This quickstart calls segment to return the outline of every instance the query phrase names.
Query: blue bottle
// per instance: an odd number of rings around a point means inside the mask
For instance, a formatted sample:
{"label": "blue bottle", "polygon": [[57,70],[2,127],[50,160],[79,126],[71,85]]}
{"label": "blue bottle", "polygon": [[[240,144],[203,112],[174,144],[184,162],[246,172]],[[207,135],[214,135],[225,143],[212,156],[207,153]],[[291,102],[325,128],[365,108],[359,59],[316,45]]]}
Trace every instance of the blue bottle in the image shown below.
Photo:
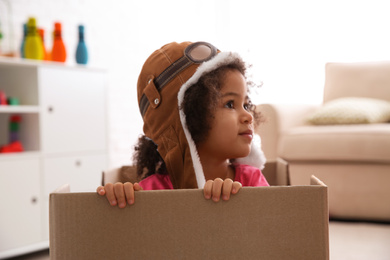
{"label": "blue bottle", "polygon": [[20,49],[21,58],[25,58],[25,42],[27,34],[27,25],[25,22],[23,25],[23,37]]}
{"label": "blue bottle", "polygon": [[79,33],[79,41],[77,46],[76,55],[76,62],[79,64],[87,64],[88,60],[88,54],[86,45],[84,39],[84,27],[85,26],[81,25],[78,27]]}

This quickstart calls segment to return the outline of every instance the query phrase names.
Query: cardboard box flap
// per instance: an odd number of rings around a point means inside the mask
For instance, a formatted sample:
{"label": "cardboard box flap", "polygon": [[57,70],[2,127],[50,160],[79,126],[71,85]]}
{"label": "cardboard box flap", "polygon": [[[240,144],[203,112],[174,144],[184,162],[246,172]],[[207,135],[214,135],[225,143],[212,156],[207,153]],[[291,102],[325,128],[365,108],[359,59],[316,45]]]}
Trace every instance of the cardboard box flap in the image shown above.
{"label": "cardboard box flap", "polygon": [[320,180],[316,177],[317,176],[312,175],[310,180],[310,184],[313,185],[318,185],[326,187],[328,186],[326,185]]}
{"label": "cardboard box flap", "polygon": [[61,186],[56,189],[53,193],[69,193],[70,191],[70,186],[69,184],[65,184]]}
{"label": "cardboard box flap", "polygon": [[50,249],[51,259],[260,259],[329,259],[327,186],[314,186],[286,186],[243,188],[227,202],[221,201],[217,203],[204,199],[202,190],[178,190],[144,191],[136,192],[136,203],[123,209],[111,207],[105,198],[93,193],[51,193],[50,198]]}

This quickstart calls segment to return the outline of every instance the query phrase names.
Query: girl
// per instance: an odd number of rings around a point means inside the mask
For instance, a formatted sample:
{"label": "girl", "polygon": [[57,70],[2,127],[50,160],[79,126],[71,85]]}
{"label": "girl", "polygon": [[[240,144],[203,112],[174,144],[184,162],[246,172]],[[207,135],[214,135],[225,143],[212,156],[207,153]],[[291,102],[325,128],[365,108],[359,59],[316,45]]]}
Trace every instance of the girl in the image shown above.
{"label": "girl", "polygon": [[[140,183],[109,183],[96,189],[98,194],[106,196],[111,205],[117,205],[121,208],[134,203],[134,191],[160,189],[203,188],[205,198],[216,201],[229,199],[231,194],[236,194],[242,186],[269,186],[259,168],[241,164],[238,158],[247,157],[251,151],[251,145],[254,134],[254,125],[258,123],[260,118],[250,101],[245,74],[246,65],[236,53],[220,52],[211,44],[203,42],[185,43],[171,43],[154,52],[146,61],[141,71],[137,86],[139,107],[144,123],[144,136],[139,139],[139,143],[136,147],[135,159],[139,176],[147,169],[146,176]],[[265,159],[260,149],[255,159],[260,167],[265,163]]]}

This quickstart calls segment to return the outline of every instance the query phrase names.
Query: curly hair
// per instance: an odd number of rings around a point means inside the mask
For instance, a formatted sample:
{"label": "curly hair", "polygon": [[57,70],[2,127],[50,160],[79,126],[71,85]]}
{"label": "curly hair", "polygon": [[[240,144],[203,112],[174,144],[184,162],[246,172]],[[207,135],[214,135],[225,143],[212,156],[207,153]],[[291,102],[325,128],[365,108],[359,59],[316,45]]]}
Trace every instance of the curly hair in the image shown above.
{"label": "curly hair", "polygon": [[135,147],[135,152],[133,156],[133,161],[135,162],[137,174],[138,177],[143,177],[145,178],[155,173],[164,174],[166,173],[166,169],[165,164],[163,160],[157,150],[157,146],[152,140],[148,138],[144,135],[139,137],[137,145]]}
{"label": "curly hair", "polygon": [[[244,76],[247,81],[248,89],[255,84],[248,81],[246,77],[246,65],[241,59],[237,59],[232,63],[223,65],[212,71],[201,76],[199,80],[185,92],[184,99],[180,107],[184,112],[186,116],[186,120],[189,131],[195,143],[198,144],[206,139],[209,132],[214,118],[215,111],[221,97],[220,92],[223,86],[226,73],[233,70],[238,70]],[[141,136],[135,148],[134,160],[137,166],[137,173],[139,177],[144,173],[144,169],[147,169],[146,177],[155,173],[166,174],[166,168],[163,160],[157,150],[157,145],[151,140],[144,136]],[[250,103],[250,110],[253,115],[255,125],[258,125],[263,119],[262,115],[254,109],[257,107]]]}

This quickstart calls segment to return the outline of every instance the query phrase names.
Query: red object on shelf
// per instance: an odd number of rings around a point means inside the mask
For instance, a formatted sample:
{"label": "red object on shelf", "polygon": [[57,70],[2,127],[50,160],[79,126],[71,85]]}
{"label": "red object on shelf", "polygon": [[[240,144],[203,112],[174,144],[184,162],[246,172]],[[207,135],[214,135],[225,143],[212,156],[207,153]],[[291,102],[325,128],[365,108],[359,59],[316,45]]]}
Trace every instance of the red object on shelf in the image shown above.
{"label": "red object on shelf", "polygon": [[54,40],[52,49],[51,56],[52,61],[63,62],[67,61],[66,60],[66,50],[62,37],[62,27],[61,23],[57,22],[55,24],[54,36]]}
{"label": "red object on shelf", "polygon": [[20,142],[21,141],[16,141],[6,145],[2,146],[0,149],[0,153],[7,153],[18,152],[22,152],[25,150]]}
{"label": "red object on shelf", "polygon": [[2,91],[0,91],[0,105],[5,105],[9,104],[7,102],[7,98],[4,92]]}
{"label": "red object on shelf", "polygon": [[13,115],[12,117],[11,115],[10,122],[15,122],[20,123],[21,121],[21,116],[19,115]]}

